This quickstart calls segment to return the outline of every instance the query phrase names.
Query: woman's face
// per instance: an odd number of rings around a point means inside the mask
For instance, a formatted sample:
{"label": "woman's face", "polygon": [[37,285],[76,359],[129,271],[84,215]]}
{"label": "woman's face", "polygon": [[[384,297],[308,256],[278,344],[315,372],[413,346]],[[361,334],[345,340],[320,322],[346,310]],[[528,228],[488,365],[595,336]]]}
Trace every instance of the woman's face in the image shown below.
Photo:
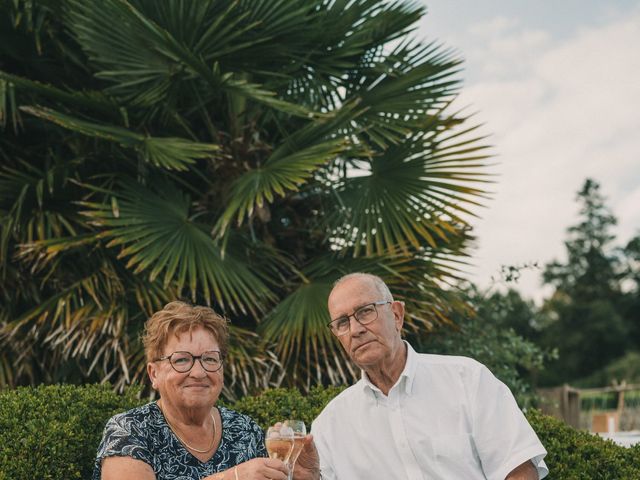
{"label": "woman's face", "polygon": [[[223,367],[214,372],[209,372],[203,368],[200,362],[196,359],[192,367],[188,372],[182,373],[175,371],[168,360],[152,362],[147,365],[148,373],[152,383],[159,392],[164,403],[169,403],[178,408],[203,408],[213,406],[218,398],[223,386]],[[199,356],[208,351],[219,350],[219,346],[215,337],[208,331],[200,327],[192,331],[170,336],[165,346],[161,356],[168,356],[175,352],[188,352],[195,356]]]}

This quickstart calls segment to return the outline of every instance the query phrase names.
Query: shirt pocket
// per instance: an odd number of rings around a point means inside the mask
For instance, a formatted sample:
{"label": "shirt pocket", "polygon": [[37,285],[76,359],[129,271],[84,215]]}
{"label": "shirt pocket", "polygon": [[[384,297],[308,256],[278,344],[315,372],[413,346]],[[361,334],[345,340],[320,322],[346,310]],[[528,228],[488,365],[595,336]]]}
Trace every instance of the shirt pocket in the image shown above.
{"label": "shirt pocket", "polygon": [[478,457],[472,442],[471,434],[448,434],[446,435],[440,435],[431,437],[431,441],[434,455],[437,463],[444,465],[454,470],[462,467],[465,471],[469,468],[473,471],[480,468]]}

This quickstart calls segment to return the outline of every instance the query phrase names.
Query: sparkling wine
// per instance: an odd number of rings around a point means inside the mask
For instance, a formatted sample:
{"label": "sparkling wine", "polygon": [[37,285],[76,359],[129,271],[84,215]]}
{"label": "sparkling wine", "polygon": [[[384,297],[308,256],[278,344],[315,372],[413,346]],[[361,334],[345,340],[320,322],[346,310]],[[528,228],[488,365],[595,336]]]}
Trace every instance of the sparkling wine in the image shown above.
{"label": "sparkling wine", "polygon": [[271,438],[267,438],[265,444],[270,458],[274,458],[279,459],[286,463],[289,459],[294,448],[294,439],[290,437],[290,438],[273,437]]}
{"label": "sparkling wine", "polygon": [[294,445],[293,449],[289,458],[289,462],[292,468],[296,461],[304,446],[304,435],[300,435],[296,433],[294,437]]}

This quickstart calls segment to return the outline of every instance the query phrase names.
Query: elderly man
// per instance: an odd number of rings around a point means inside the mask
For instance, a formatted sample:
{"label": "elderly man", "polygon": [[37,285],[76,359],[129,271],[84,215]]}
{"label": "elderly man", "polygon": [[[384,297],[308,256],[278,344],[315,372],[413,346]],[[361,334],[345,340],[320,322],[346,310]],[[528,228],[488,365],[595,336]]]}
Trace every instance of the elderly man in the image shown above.
{"label": "elderly man", "polygon": [[333,399],[313,423],[312,432],[320,463],[310,442],[295,471],[295,479],[315,478],[349,480],[363,479],[526,480],[543,478],[549,472],[543,460],[546,451],[518,407],[509,389],[492,375],[482,364],[464,357],[418,354],[401,337],[404,313],[404,303],[394,300],[388,288],[380,278],[369,274],[355,273],[341,278],[335,285],[328,299],[328,307],[332,319],[330,327],[350,357],[362,370],[362,379]]}

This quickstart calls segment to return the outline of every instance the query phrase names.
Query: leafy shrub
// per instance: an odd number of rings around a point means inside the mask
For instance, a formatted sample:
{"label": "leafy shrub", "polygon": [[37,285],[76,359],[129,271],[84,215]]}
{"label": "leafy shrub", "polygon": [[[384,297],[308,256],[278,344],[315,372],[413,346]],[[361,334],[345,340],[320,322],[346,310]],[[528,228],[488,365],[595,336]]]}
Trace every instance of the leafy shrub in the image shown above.
{"label": "leafy shrub", "polygon": [[[90,478],[96,451],[106,420],[114,414],[147,402],[137,398],[137,390],[133,389],[120,396],[104,386],[68,386],[46,386],[0,391],[0,480],[53,479],[83,479]],[[547,462],[551,472],[548,480],[615,480],[640,479],[640,445],[628,449],[585,432],[578,431],[557,420],[533,410],[528,412],[528,418],[548,451]],[[263,428],[283,418],[299,418],[309,425],[329,400],[342,390],[341,388],[323,388],[317,387],[304,397],[297,390],[277,389],[269,390],[258,396],[243,398],[227,406],[252,416]]]}
{"label": "leafy shrub", "polygon": [[343,387],[313,387],[307,396],[303,396],[297,389],[285,389],[281,388],[268,390],[257,396],[247,396],[234,403],[230,408],[249,415],[260,425],[264,428],[284,419],[291,418],[303,420],[308,428],[313,420],[330,400],[345,388]]}
{"label": "leafy shrub", "polygon": [[550,470],[549,480],[623,480],[640,479],[640,444],[628,449],[620,446],[611,441],[589,433],[575,429],[554,418],[544,415],[537,410],[530,410],[527,415],[530,422],[548,452],[545,460]]}
{"label": "leafy shrub", "polygon": [[127,390],[124,395],[115,394],[109,386],[90,385],[86,386],[60,385],[30,387],[0,391],[0,479],[20,480],[25,479],[90,479],[97,448],[107,419],[116,413],[126,410],[144,402],[136,397],[137,389]]}

